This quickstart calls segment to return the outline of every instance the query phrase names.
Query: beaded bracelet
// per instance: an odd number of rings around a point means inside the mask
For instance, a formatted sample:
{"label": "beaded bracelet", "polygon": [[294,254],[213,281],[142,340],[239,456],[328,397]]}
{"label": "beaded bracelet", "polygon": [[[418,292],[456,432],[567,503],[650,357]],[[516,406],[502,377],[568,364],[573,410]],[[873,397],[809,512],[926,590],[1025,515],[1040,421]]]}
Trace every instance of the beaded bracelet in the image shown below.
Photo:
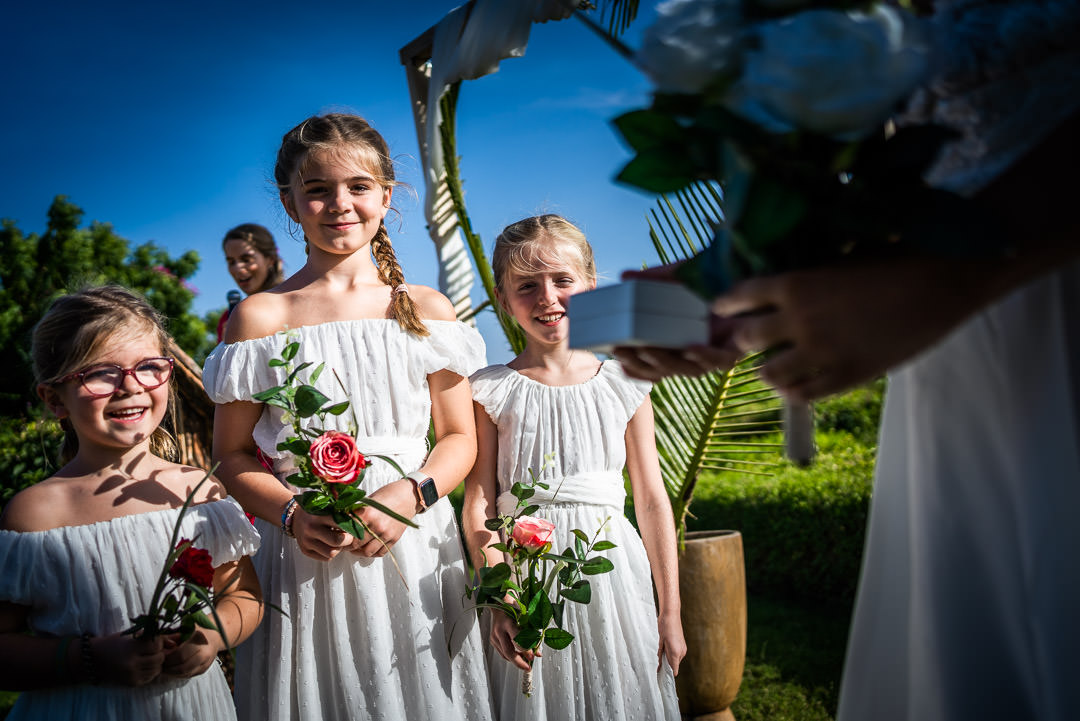
{"label": "beaded bracelet", "polygon": [[85,678],[90,684],[97,685],[98,683],[92,650],[90,642],[91,637],[89,633],[83,633],[81,637],[81,656],[83,671]]}
{"label": "beaded bracelet", "polygon": [[60,638],[57,647],[55,658],[55,669],[57,681],[61,683],[68,683],[70,676],[70,665],[67,658],[68,650],[72,642],[76,637],[71,635],[67,635]]}
{"label": "beaded bracelet", "polygon": [[292,527],[293,516],[295,512],[297,502],[295,498],[291,498],[284,507],[281,517],[281,528],[284,534],[290,537],[295,538]]}

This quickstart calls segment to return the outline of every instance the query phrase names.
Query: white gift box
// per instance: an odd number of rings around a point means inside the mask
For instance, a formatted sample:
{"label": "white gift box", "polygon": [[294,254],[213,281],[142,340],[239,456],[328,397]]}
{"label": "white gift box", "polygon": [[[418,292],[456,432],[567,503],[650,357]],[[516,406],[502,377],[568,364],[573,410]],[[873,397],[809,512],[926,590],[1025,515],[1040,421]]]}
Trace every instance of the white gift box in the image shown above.
{"label": "white gift box", "polygon": [[569,346],[611,355],[615,346],[649,346],[674,348],[707,343],[709,339],[709,310],[704,300],[678,283],[644,280],[631,280],[574,295],[570,300],[569,309],[570,325]]}

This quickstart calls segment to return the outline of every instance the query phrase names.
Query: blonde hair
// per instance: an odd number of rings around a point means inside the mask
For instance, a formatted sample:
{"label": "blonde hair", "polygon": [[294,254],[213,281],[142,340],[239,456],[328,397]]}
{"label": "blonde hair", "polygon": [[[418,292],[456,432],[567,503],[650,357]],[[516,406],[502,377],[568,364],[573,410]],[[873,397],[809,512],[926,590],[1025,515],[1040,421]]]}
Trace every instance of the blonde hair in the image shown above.
{"label": "blonde hair", "polygon": [[[122,335],[143,332],[153,334],[164,355],[171,339],[165,329],[163,317],[142,297],[122,286],[108,285],[88,288],[56,299],[33,329],[31,353],[35,380],[38,384],[54,385],[62,378],[89,365],[102,354],[109,343]],[[151,436],[150,449],[157,456],[173,462],[178,458],[177,445],[168,428],[174,426],[175,397],[170,384],[169,409],[165,418]],[[77,454],[78,437],[68,419],[61,419],[65,435],[60,451],[61,463],[67,463]]]}
{"label": "blonde hair", "polygon": [[[385,139],[363,118],[352,114],[333,113],[308,118],[285,134],[278,152],[274,173],[280,193],[288,193],[292,187],[293,180],[304,171],[306,163],[316,156],[359,163],[385,189],[396,187],[393,162]],[[371,242],[371,248],[380,281],[394,289],[405,284],[405,276],[394,251],[384,222],[380,226]],[[408,292],[392,292],[388,314],[405,330],[419,336],[426,336],[430,333],[421,319],[418,308]]]}
{"label": "blonde hair", "polygon": [[584,281],[590,285],[596,283],[596,271],[593,251],[584,234],[578,227],[563,217],[554,213],[526,218],[507,226],[497,238],[492,253],[492,268],[496,288],[500,290],[509,272],[530,273],[551,267],[551,257],[564,257],[565,253],[559,251],[569,251],[571,265],[576,268]]}

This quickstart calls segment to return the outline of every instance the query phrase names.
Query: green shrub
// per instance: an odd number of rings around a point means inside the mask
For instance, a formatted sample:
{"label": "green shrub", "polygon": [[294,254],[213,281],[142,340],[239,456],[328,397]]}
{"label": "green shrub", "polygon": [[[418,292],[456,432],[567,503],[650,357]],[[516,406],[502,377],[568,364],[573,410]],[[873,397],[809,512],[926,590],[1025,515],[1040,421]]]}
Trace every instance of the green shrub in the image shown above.
{"label": "green shrub", "polygon": [[702,475],[691,508],[688,530],[738,529],[743,537],[748,588],[754,593],[851,605],[860,564],[871,487],[875,450],[846,432],[818,431],[819,454],[809,468],[800,468],[783,461],[773,477],[731,473]]}
{"label": "green shrub", "polygon": [[839,395],[819,400],[814,403],[816,426],[821,431],[835,430],[849,433],[865,446],[876,446],[886,379],[882,378],[868,384]]}
{"label": "green shrub", "polygon": [[5,505],[19,490],[45,479],[57,470],[57,457],[63,433],[56,418],[46,415],[44,410],[30,410],[27,415],[12,417],[0,417],[0,505]]}

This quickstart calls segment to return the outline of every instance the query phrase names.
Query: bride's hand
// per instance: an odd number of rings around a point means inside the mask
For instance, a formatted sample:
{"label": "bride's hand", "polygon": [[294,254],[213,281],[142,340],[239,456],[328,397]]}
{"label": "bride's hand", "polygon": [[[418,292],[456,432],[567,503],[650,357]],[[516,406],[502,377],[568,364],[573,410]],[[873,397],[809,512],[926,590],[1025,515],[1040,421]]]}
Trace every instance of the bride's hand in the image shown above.
{"label": "bride's hand", "polygon": [[762,367],[761,377],[790,399],[806,401],[841,391],[874,378],[931,346],[991,298],[994,272],[991,263],[924,257],[911,257],[876,260],[747,279],[713,302],[713,311],[731,318],[731,339],[740,352],[772,351]]}

